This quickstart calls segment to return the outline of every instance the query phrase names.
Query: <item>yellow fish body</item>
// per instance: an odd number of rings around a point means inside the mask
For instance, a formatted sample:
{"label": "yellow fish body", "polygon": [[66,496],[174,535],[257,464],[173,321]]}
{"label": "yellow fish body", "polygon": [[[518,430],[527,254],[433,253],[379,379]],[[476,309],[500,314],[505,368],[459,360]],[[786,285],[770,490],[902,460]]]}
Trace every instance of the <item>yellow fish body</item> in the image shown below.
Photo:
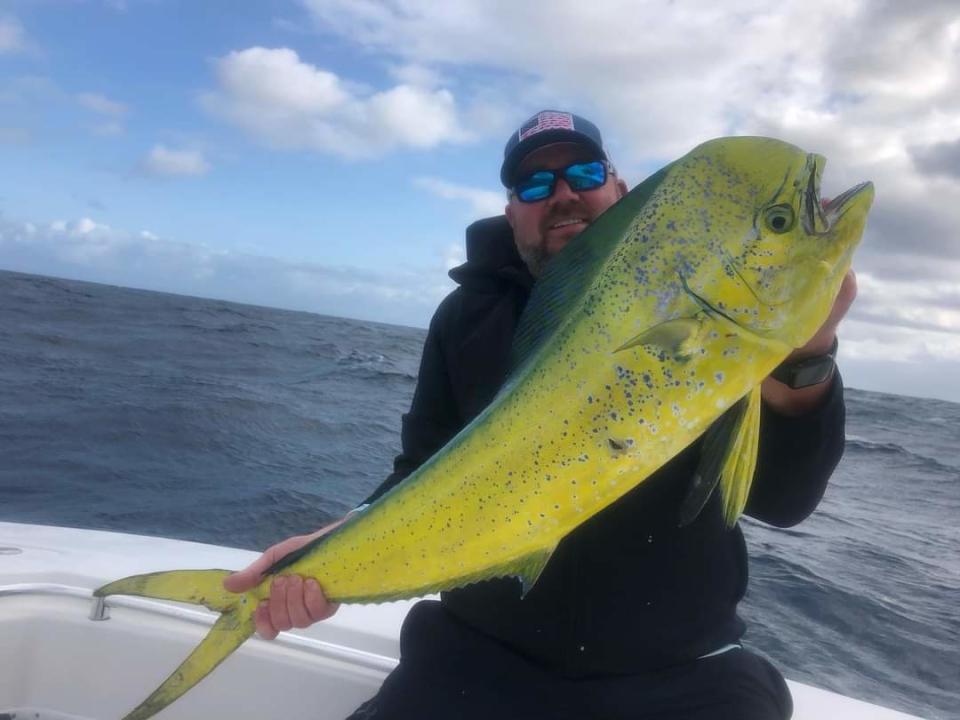
{"label": "yellow fish body", "polygon": [[762,138],[726,138],[707,142],[642,183],[564,248],[536,285],[516,333],[512,373],[492,404],[423,466],[361,514],[276,564],[260,586],[239,596],[221,589],[227,571],[178,571],[125,578],[97,590],[96,595],[133,594],[202,604],[223,614],[204,642],[128,719],[147,719],[192,687],[254,632],[254,608],[269,595],[271,574],[288,573],[317,578],[330,601],[364,603],[415,597],[493,577],[516,576],[529,589],[563,536],[640,483],[706,432],[703,457],[679,521],[691,521],[719,481],[727,523],[733,525],[745,505],[756,463],[761,382],[795,348],[804,344],[826,320],[863,230],[874,188],[865,182],[822,207],[818,193],[824,159],[779,141]]}

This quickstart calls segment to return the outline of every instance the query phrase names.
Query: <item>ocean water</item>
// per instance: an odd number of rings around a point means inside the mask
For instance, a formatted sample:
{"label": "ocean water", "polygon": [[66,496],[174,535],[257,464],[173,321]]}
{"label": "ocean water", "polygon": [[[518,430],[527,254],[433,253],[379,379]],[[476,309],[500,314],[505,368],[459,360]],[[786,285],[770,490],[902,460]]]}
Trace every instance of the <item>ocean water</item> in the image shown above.
{"label": "ocean water", "polygon": [[[422,330],[0,271],[0,520],[118,530],[259,549],[290,535],[317,528],[355,505],[386,476],[399,449],[399,420],[412,398],[424,334]],[[769,656],[789,677],[930,718],[960,717],[960,404],[849,389],[847,452],[817,513],[797,528],[782,530],[744,521],[751,557],[751,584],[742,612],[750,627],[746,641]]]}

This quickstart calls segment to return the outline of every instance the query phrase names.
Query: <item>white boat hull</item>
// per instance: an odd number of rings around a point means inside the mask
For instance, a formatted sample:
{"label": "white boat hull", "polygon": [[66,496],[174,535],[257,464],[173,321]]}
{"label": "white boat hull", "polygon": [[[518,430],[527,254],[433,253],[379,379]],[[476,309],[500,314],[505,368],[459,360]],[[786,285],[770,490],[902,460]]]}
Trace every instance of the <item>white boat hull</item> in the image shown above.
{"label": "white boat hull", "polygon": [[[134,598],[109,598],[106,609],[109,619],[90,619],[98,613],[90,594],[93,588],[129,574],[188,568],[242,568],[258,556],[253,552],[188,542],[116,533],[0,522],[0,713],[38,720],[109,720],[119,718],[145,698],[177,666],[204,635],[216,616],[196,607]],[[397,661],[399,626],[412,602],[369,606],[344,606],[336,616],[305,631],[283,633],[272,643],[253,637],[194,689],[158,715],[158,720],[185,720],[198,718],[340,720],[373,694]],[[795,720],[838,718],[849,720],[919,720],[909,715],[790,681],[795,703]]]}

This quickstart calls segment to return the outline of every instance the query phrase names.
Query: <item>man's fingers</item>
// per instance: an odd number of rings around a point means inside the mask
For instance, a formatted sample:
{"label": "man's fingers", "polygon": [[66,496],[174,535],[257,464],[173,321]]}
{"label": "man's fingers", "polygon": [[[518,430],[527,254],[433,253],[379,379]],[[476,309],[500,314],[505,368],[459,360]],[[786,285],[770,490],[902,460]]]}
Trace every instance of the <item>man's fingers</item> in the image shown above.
{"label": "man's fingers", "polygon": [[305,581],[304,586],[304,601],[308,612],[312,621],[316,622],[327,619],[335,613],[339,607],[339,603],[331,603],[326,599],[318,582],[314,579],[310,578]]}
{"label": "man's fingers", "polygon": [[854,270],[850,269],[847,273],[841,286],[840,294],[846,302],[848,307],[853,302],[857,295],[858,288],[856,275]]}
{"label": "man's fingers", "polygon": [[852,269],[847,272],[844,278],[826,324],[831,327],[836,328],[847,314],[857,295],[857,284],[856,275]]}
{"label": "man's fingers", "polygon": [[292,626],[287,608],[287,586],[288,578],[284,576],[276,576],[273,581],[271,587],[269,603],[269,608],[270,620],[274,628],[280,631],[284,631],[289,630]]}
{"label": "man's fingers", "polygon": [[[327,603],[316,580],[305,585],[300,577],[287,576],[286,581],[277,582],[281,576],[277,577],[271,586],[270,599],[258,608],[256,616],[257,631],[263,638],[272,639],[280,631],[288,630],[292,627],[306,627],[335,613],[339,605]],[[291,537],[269,548],[256,560],[245,569],[227,576],[222,583],[226,590],[237,593],[247,591],[255,587],[263,581],[263,576],[277,561],[315,539],[330,532],[345,521],[346,517],[310,534]]]}
{"label": "man's fingers", "polygon": [[270,616],[268,607],[266,603],[261,603],[257,608],[255,615],[255,622],[257,634],[262,638],[266,640],[272,640],[277,637],[278,631],[273,626],[270,620]]}
{"label": "man's fingers", "polygon": [[223,579],[223,587],[230,592],[238,593],[246,591],[256,586],[260,578],[261,572],[252,565],[241,571],[232,574]]}
{"label": "man's fingers", "polygon": [[287,607],[287,612],[292,626],[296,628],[306,628],[313,622],[305,605],[305,599],[304,584],[301,577],[297,575],[291,575],[286,579],[287,587],[286,599]]}
{"label": "man's fingers", "polygon": [[270,597],[258,606],[255,615],[255,622],[258,635],[267,640],[272,640],[281,632],[296,628],[305,628],[317,622],[327,619],[337,612],[340,604],[327,601],[319,584],[312,578],[305,579],[296,575],[276,577],[272,582]]}
{"label": "man's fingers", "polygon": [[231,592],[243,592],[253,588],[261,581],[263,573],[282,555],[278,555],[279,544],[269,548],[256,560],[244,569],[226,577],[223,582],[224,588]]}

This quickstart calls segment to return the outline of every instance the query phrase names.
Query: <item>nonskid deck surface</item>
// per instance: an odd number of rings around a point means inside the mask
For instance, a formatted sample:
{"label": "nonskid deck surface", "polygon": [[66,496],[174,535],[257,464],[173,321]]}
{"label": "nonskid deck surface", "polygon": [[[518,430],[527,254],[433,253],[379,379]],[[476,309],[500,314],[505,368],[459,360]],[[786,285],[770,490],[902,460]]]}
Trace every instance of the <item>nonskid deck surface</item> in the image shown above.
{"label": "nonskid deck surface", "polygon": [[[215,616],[195,607],[135,598],[109,598],[106,612],[110,619],[99,620],[89,591],[107,581],[130,574],[178,568],[243,568],[258,553],[173,540],[92,531],[0,523],[0,668],[0,720],[115,720],[137,705],[178,665],[205,633]],[[411,602],[372,606],[344,606],[336,616],[305,631],[282,634],[274,643],[252,638],[208,678],[157,716],[159,720],[185,720],[202,717],[259,720],[270,717],[340,720],[376,691],[385,676],[397,663],[399,626]],[[791,681],[796,720],[842,717],[846,720],[918,720],[910,716]]]}

